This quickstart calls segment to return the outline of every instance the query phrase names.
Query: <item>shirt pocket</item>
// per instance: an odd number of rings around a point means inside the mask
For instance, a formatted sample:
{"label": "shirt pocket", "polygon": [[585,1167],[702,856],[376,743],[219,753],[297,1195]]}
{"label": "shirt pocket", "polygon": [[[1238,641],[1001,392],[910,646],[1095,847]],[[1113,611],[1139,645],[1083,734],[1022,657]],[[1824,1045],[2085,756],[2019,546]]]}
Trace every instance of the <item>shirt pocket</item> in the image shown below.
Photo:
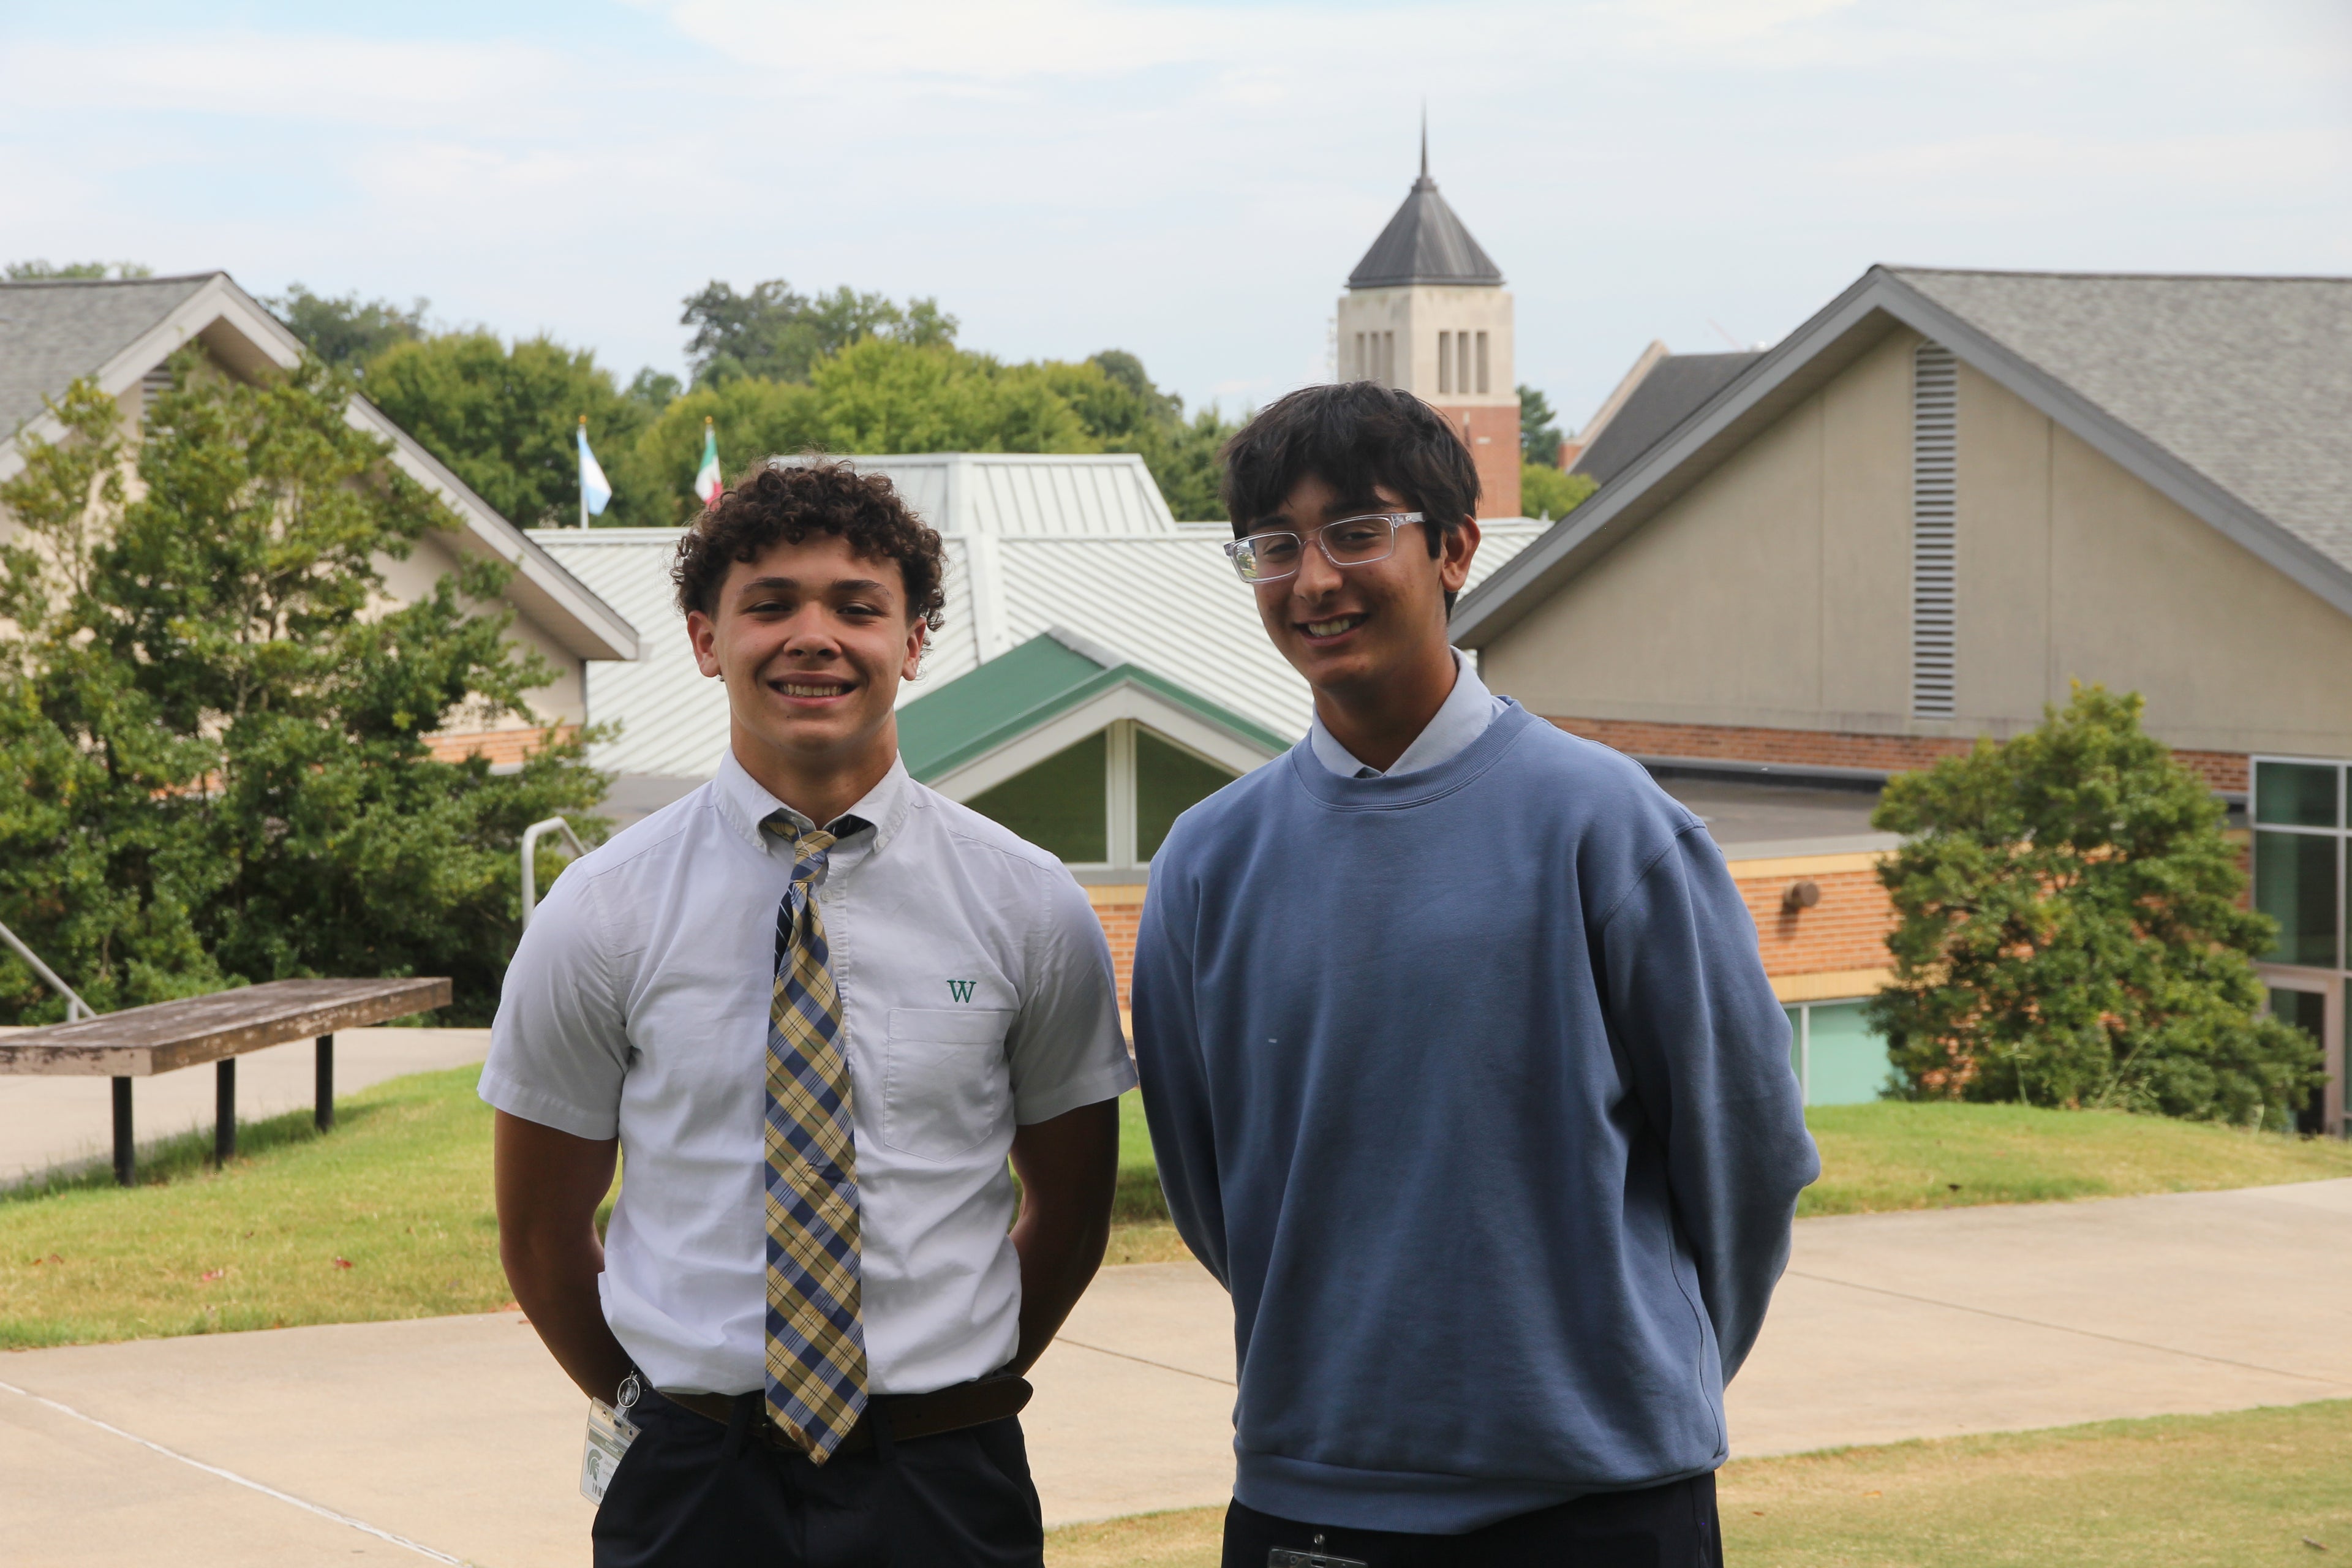
{"label": "shirt pocket", "polygon": [[882,1096],[877,1132],[881,1142],[896,1150],[925,1159],[946,1160],[968,1152],[991,1138],[1010,1112],[1011,1098],[1004,1040],[1015,1016],[1013,1010],[892,1008],[884,1048]]}

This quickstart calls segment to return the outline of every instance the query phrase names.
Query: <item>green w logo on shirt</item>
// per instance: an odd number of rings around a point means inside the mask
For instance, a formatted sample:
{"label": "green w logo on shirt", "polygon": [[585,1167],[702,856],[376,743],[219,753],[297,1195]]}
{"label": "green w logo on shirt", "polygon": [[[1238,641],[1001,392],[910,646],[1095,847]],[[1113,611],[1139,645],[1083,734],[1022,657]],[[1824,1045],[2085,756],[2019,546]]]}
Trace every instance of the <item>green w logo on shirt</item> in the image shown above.
{"label": "green w logo on shirt", "polygon": [[968,1003],[971,1001],[976,984],[974,980],[961,980],[950,979],[947,983],[952,997],[961,1002]]}

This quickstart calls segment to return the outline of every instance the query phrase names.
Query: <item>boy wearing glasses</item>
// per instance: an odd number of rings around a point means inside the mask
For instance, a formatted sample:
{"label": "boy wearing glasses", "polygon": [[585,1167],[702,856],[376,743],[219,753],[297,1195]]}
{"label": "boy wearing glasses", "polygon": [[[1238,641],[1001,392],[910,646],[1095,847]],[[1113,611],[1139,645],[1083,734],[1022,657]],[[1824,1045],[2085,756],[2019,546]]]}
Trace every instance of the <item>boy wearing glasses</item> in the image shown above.
{"label": "boy wearing glasses", "polygon": [[1444,418],[1409,394],[1363,383],[1304,389],[1265,409],[1228,447],[1225,493],[1237,538],[1226,547],[1273,642],[1312,687],[1316,717],[1298,747],[1186,813],[1156,858],[1133,970],[1136,1053],[1161,1177],[1180,1234],[1233,1294],[1240,1379],[1225,1564],[1720,1563],[1712,1474],[1728,1454],[1720,1392],[1753,1342],[1788,1251],[1796,1194],[1819,1173],[1788,1061],[1789,1034],[1741,899],[1705,827],[1623,755],[1568,735],[1489,692],[1446,639],[1446,616],[1478,545],[1473,459]]}

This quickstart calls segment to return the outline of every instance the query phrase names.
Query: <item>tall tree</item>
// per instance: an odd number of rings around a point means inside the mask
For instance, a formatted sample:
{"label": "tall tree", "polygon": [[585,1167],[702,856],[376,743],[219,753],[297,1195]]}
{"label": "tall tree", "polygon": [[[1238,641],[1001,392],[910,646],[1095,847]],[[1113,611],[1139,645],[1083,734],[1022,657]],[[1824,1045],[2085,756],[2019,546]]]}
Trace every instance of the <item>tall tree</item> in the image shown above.
{"label": "tall tree", "polygon": [[[346,423],[348,383],[315,362],[262,386],[192,374],[192,353],[126,454],[114,403],[84,380],[56,408],[68,434],[54,445],[26,437],[26,464],[0,491],[22,534],[0,557],[0,915],[101,1010],[247,982],[308,975],[452,974],[457,1020],[486,1019],[516,927],[516,845],[522,826],[554,811],[592,808],[603,788],[575,741],[540,752],[514,774],[433,759],[425,737],[455,718],[523,714],[550,671],[507,643],[496,601],[509,568],[473,559],[414,603],[387,610],[381,563],[457,521],[388,460],[388,447]],[[0,960],[0,1016],[29,1022],[58,1016],[58,1005],[11,958]]]}
{"label": "tall tree", "polygon": [[1558,416],[1543,391],[1523,384],[1517,388],[1520,405],[1520,440],[1524,462],[1558,468],[1559,448],[1564,438],[1557,422]]}
{"label": "tall tree", "polygon": [[1868,1008],[1912,1097],[2120,1109],[2282,1127],[2324,1080],[2315,1047],[2302,1032],[2256,1014],[2263,994],[2252,963],[2275,935],[2273,921],[2246,908],[2239,851],[2224,836],[2225,807],[2140,724],[2141,698],[2078,686],[2066,709],[2051,708],[2038,730],[1889,781],[1873,825],[1909,839],[1880,869],[1900,921],[1887,940],[1896,976]]}
{"label": "tall tree", "polygon": [[954,344],[958,320],[940,311],[935,300],[919,297],[901,306],[881,294],[840,287],[828,295],[803,296],[780,279],[760,282],[740,295],[730,284],[715,279],[686,300],[680,323],[692,328],[688,352],[697,386],[745,375],[788,382],[807,382],[819,360],[869,337],[883,337],[919,348]]}
{"label": "tall tree", "polygon": [[28,259],[5,264],[5,275],[7,281],[29,281],[57,279],[145,279],[152,276],[152,268],[145,264],[125,261],[110,264],[99,261],[53,264],[44,259]]}
{"label": "tall tree", "polygon": [[368,363],[395,344],[418,341],[427,335],[425,317],[430,302],[419,296],[405,310],[388,300],[362,300],[356,292],[334,298],[315,294],[299,281],[289,285],[285,294],[264,301],[323,363],[363,378]]}
{"label": "tall tree", "polygon": [[579,494],[576,430],[582,415],[615,492],[602,521],[609,525],[668,521],[673,510],[654,478],[629,458],[654,413],[646,400],[623,395],[588,351],[569,349],[543,336],[507,345],[488,332],[475,331],[395,343],[370,364],[366,395],[508,519],[524,527],[562,526],[576,522]]}

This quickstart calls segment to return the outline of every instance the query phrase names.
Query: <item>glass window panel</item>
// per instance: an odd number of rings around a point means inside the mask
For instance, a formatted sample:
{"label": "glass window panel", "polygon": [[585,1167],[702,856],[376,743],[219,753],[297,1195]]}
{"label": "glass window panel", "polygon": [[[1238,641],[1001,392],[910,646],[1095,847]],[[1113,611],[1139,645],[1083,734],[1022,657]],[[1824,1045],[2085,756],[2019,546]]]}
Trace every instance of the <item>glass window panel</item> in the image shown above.
{"label": "glass window panel", "polygon": [[1134,738],[1137,794],[1137,856],[1147,864],[1160,846],[1179,814],[1232,781],[1235,775],[1180,749],[1139,726]]}
{"label": "glass window panel", "polygon": [[[2326,1045],[2326,994],[2273,987],[2267,992],[2272,1016],[2307,1034],[2324,1051]],[[2314,1092],[2309,1101],[2296,1112],[2295,1131],[2313,1135],[2325,1131],[2325,1089]]]}
{"label": "glass window panel", "polygon": [[1069,864],[1102,863],[1108,859],[1107,779],[1108,731],[1100,731],[967,802],[969,806]]}
{"label": "glass window panel", "polygon": [[1869,1102],[1878,1099],[1891,1074],[1885,1041],[1869,1029],[1864,1016],[1864,1003],[1813,1004],[1810,1009],[1808,1104],[1827,1105]]}
{"label": "glass window panel", "polygon": [[2255,803],[2256,821],[2268,825],[2327,827],[2337,826],[2337,766],[2270,762],[2256,763]]}
{"label": "glass window panel", "polygon": [[2254,894],[2256,908],[2280,923],[2277,940],[2265,957],[2273,963],[2336,967],[2337,926],[2336,859],[2339,839],[2332,837],[2257,831],[2255,835]]}

